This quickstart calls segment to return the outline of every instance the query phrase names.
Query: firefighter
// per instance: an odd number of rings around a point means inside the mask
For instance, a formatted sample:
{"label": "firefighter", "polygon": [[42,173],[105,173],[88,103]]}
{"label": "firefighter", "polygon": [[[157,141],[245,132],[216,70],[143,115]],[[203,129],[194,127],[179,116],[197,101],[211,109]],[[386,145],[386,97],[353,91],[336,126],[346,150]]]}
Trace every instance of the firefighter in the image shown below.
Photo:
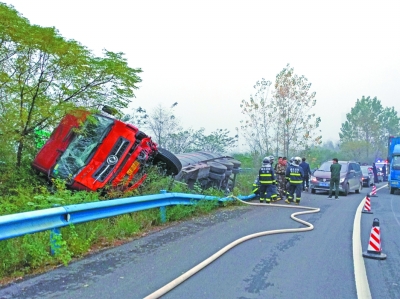
{"label": "firefighter", "polygon": [[301,199],[302,187],[304,173],[303,169],[299,166],[301,162],[302,161],[300,157],[295,157],[292,164],[288,167],[287,168],[286,173],[286,177],[289,177],[290,181],[289,192],[289,197],[284,201],[290,205],[292,201],[293,203],[294,194],[296,194],[296,199],[295,204],[299,204]]}
{"label": "firefighter", "polygon": [[[271,200],[273,202],[281,200],[281,196],[278,194],[277,189],[276,182],[276,178],[273,183],[273,188]],[[274,156],[270,156],[269,158],[272,169],[274,169],[274,174],[276,167],[274,165]]]}
{"label": "firefighter", "polygon": [[263,160],[263,162],[262,166],[259,171],[260,193],[260,202],[264,202],[268,204],[271,202],[272,195],[274,190],[273,185],[275,181],[275,177],[273,169],[270,162],[270,158],[266,156]]}
{"label": "firefighter", "polygon": [[285,170],[286,186],[285,185],[286,189],[286,198],[290,197],[289,196],[290,182],[290,176],[289,178],[286,174],[286,171],[293,162],[294,164],[294,157],[291,157],[287,166]]}
{"label": "firefighter", "polygon": [[260,187],[259,178],[257,177],[254,182],[253,185],[252,193],[255,194],[255,198],[256,200],[259,199],[261,203],[260,196]]}

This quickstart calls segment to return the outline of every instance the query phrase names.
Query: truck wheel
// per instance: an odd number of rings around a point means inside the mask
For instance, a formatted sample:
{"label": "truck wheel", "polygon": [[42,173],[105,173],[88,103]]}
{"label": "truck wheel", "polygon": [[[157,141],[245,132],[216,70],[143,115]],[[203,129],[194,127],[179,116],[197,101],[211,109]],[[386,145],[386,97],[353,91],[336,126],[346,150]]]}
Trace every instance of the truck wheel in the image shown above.
{"label": "truck wheel", "polygon": [[207,165],[211,166],[210,167],[210,172],[218,174],[223,174],[227,171],[227,167],[219,163],[214,162],[210,161],[212,162],[207,162]]}
{"label": "truck wheel", "polygon": [[167,150],[162,148],[158,148],[158,153],[155,157],[153,164],[157,165],[158,163],[165,164],[161,166],[164,167],[167,175],[176,175],[181,171],[182,167],[182,165],[179,159],[172,153]]}
{"label": "truck wheel", "polygon": [[222,159],[218,159],[213,161],[221,164],[225,166],[227,166],[225,167],[229,170],[232,170],[234,166],[235,165],[231,162],[227,160]]}
{"label": "truck wheel", "polygon": [[396,189],[389,186],[390,192],[390,194],[394,194],[395,190]]}
{"label": "truck wheel", "polygon": [[241,162],[237,160],[233,159],[228,159],[227,161],[232,163],[234,166],[234,168],[239,168],[241,166]]}
{"label": "truck wheel", "polygon": [[221,180],[225,178],[225,174],[218,174],[211,172],[210,171],[209,176],[210,179]]}

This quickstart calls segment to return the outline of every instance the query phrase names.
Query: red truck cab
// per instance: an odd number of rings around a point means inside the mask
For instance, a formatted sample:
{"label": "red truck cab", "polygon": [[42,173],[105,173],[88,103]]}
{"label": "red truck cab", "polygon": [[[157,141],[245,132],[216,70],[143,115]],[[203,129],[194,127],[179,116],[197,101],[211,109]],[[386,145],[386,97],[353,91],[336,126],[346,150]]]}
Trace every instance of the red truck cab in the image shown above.
{"label": "red truck cab", "polygon": [[82,111],[78,113],[66,115],[55,129],[46,143],[41,149],[32,163],[32,167],[45,175],[50,179],[58,178],[65,179],[70,189],[95,191],[109,185],[113,187],[120,187],[124,190],[136,189],[146,178],[145,167],[151,164],[158,152],[157,145],[145,134],[136,127],[118,120],[110,116],[101,114],[92,114]]}

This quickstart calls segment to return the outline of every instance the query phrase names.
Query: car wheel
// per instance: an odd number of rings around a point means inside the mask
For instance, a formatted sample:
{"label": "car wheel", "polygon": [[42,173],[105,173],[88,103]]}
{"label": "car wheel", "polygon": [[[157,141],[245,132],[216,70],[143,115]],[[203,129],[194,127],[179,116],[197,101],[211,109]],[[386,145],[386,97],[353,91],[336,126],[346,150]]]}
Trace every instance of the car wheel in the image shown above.
{"label": "car wheel", "polygon": [[359,188],[355,190],[355,193],[360,193],[360,189],[361,191],[363,186],[362,184],[360,181]]}
{"label": "car wheel", "polygon": [[344,196],[347,196],[349,192],[349,184],[346,184],[343,192]]}
{"label": "car wheel", "polygon": [[314,194],[316,193],[316,190],[315,189],[311,189],[311,193]]}
{"label": "car wheel", "polygon": [[389,186],[390,192],[390,194],[394,194],[395,190],[396,189]]}

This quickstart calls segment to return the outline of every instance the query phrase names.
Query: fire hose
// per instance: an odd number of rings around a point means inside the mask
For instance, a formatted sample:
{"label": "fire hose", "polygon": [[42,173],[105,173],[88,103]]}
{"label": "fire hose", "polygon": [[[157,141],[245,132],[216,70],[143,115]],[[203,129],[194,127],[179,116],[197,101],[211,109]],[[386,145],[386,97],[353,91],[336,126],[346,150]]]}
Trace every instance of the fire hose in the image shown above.
{"label": "fire hose", "polygon": [[300,206],[287,205],[275,204],[253,203],[244,201],[234,196],[230,196],[233,198],[243,203],[248,205],[270,207],[275,207],[292,208],[306,210],[306,211],[297,212],[293,213],[290,217],[295,221],[307,226],[302,228],[283,229],[264,231],[248,235],[238,239],[227,245],[202,262],[178,277],[159,289],[147,296],[143,299],[154,299],[159,298],[176,287],[183,282],[210,264],[225,253],[234,247],[246,241],[251,239],[269,235],[285,233],[303,232],[313,230],[314,226],[310,223],[295,217],[301,215],[313,213],[317,213],[321,210],[319,208]]}

